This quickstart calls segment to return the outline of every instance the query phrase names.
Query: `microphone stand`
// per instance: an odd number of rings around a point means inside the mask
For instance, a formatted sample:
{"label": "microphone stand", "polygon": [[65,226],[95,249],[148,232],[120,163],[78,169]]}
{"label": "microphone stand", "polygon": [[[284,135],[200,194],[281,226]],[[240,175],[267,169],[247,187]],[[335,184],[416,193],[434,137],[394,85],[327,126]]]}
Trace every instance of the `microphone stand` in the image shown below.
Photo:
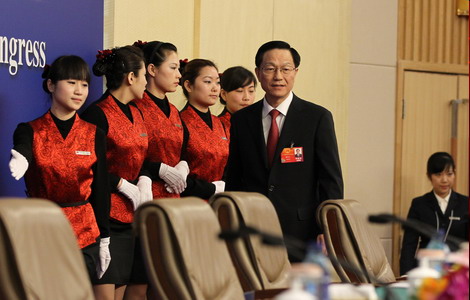
{"label": "microphone stand", "polygon": [[[404,227],[414,231],[427,237],[431,238],[437,233],[436,229],[428,224],[412,219],[404,219],[396,216],[392,214],[382,213],[384,214],[371,215],[370,214],[368,218],[369,222],[385,224],[390,223],[399,223]],[[461,243],[465,241],[453,236],[447,236],[447,242],[459,248]]]}
{"label": "microphone stand", "polygon": [[[275,235],[261,231],[253,227],[243,224],[241,224],[237,231],[223,231],[217,236],[221,239],[226,240],[233,240],[239,238],[245,238],[251,235],[259,235],[262,243],[266,245],[277,247],[285,247],[289,254],[290,254],[301,261],[304,260],[306,246],[304,242],[292,237],[284,237]],[[353,272],[362,274],[367,276],[378,285],[383,286],[385,294],[384,296],[384,300],[389,300],[400,299],[395,295],[394,291],[389,288],[388,283],[382,281],[376,277],[370,274],[363,268],[358,267],[344,260],[328,255],[326,256],[336,264]]]}

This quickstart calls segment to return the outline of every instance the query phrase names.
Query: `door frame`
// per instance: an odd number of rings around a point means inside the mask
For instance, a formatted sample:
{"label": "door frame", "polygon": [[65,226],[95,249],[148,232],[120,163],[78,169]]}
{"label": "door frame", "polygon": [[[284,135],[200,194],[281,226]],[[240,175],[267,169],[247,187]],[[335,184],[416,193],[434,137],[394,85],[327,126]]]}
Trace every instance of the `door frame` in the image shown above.
{"label": "door frame", "polygon": [[[396,121],[395,128],[395,148],[393,202],[393,214],[398,215],[400,214],[401,201],[401,188],[402,154],[403,122],[402,116],[404,92],[404,79],[406,71],[416,71],[460,75],[469,75],[469,70],[468,65],[452,64],[443,64],[427,63],[403,60],[399,60],[397,64],[396,99],[396,104],[395,117]],[[392,268],[395,274],[399,274],[400,232],[401,228],[399,224],[392,224]]]}

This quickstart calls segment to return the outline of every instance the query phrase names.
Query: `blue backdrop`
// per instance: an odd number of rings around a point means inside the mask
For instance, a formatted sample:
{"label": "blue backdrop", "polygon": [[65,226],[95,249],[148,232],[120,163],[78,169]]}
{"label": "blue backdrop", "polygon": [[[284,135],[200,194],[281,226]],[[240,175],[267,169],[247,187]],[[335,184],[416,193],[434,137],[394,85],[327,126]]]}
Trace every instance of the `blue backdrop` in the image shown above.
{"label": "blue backdrop", "polygon": [[[0,196],[25,196],[24,179],[17,181],[11,177],[8,165],[12,143],[13,133],[18,123],[32,120],[42,115],[50,106],[49,96],[42,90],[42,68],[45,63],[50,64],[57,56],[71,54],[78,55],[85,59],[91,67],[94,62],[97,50],[103,48],[103,0],[2,0],[0,11]],[[102,93],[102,79],[92,76],[90,91],[86,105],[99,98]]]}

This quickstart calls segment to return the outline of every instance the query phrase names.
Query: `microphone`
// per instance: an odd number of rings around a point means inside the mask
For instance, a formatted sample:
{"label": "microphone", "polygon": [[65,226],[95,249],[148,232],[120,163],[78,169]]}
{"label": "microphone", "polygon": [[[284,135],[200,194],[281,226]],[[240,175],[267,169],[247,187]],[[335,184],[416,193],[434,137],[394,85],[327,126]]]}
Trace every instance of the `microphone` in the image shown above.
{"label": "microphone", "polygon": [[[437,233],[436,229],[428,224],[412,219],[403,219],[392,214],[384,213],[381,214],[371,215],[370,214],[368,218],[369,222],[376,223],[384,224],[391,223],[399,223],[404,227],[415,231],[427,237],[431,238]],[[447,236],[447,241],[458,247],[464,241],[458,238],[451,236]]]}
{"label": "microphone", "polygon": [[272,246],[279,246],[286,247],[289,254],[294,255],[297,259],[303,260],[306,247],[304,243],[294,238],[275,235],[265,232],[259,230],[249,225],[241,224],[238,229],[234,230],[225,230],[221,231],[218,235],[219,238],[226,241],[232,241],[239,238],[246,238],[252,235],[256,235],[260,237],[262,244]]}

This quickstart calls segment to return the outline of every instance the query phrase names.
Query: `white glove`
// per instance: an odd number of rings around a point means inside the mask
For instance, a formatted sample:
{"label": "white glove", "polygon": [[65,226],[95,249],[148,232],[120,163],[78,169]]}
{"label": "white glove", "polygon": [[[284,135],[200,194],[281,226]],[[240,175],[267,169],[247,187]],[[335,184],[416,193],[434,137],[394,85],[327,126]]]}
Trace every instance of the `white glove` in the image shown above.
{"label": "white glove", "polygon": [[223,181],[215,181],[211,183],[214,184],[216,188],[214,194],[216,194],[224,192],[225,188],[225,182]]}
{"label": "white glove", "polygon": [[13,149],[11,149],[11,155],[12,155],[11,159],[9,163],[9,167],[11,172],[12,177],[13,177],[17,180],[18,180],[23,177],[28,168],[29,164],[26,158],[20,153]]}
{"label": "white glove", "polygon": [[[187,184],[186,180],[189,173],[190,172],[189,167],[186,161],[182,160],[184,161],[180,161],[175,167],[175,168],[183,177],[185,181],[185,189],[187,185]],[[167,184],[165,184],[165,186],[166,190],[170,193],[177,193]],[[184,190],[183,188],[183,190],[182,193]]]}
{"label": "white glove", "polygon": [[[189,173],[190,172],[189,167],[186,161],[183,160],[179,162],[175,167],[178,171],[183,177],[186,183],[186,179]],[[186,188],[186,185],[185,186]]]}
{"label": "white glove", "polygon": [[134,211],[140,204],[140,202],[141,194],[139,188],[135,185],[130,183],[126,180],[123,177],[121,180],[121,184],[117,187],[118,191],[125,195],[128,199],[130,199],[134,207]]}
{"label": "white glove", "polygon": [[106,237],[108,238],[101,238],[100,242],[99,257],[100,260],[96,267],[97,275],[98,279],[101,279],[104,274],[108,268],[111,260],[111,257],[109,247],[110,241],[110,237]]}
{"label": "white glove", "polygon": [[171,188],[170,187],[166,182],[165,185],[164,185],[167,192],[169,193],[176,194],[176,192]]}
{"label": "white glove", "polygon": [[178,194],[180,194],[186,187],[186,180],[182,175],[176,168],[168,166],[167,164],[161,163],[160,169],[159,172],[159,176],[161,179],[165,181],[165,182],[171,190]]}
{"label": "white glove", "polygon": [[[153,200],[152,185],[152,181],[149,177],[145,176],[140,176],[138,182],[137,181],[137,186],[140,192],[140,204],[144,203],[145,202]],[[137,207],[133,208],[137,210]]]}

